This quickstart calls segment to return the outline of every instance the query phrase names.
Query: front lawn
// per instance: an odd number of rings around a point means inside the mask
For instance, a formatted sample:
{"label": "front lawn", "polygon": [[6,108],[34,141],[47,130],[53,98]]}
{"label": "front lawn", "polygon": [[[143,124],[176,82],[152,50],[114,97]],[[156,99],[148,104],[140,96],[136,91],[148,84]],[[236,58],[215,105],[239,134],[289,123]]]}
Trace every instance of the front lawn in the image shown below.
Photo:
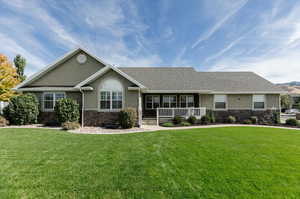
{"label": "front lawn", "polygon": [[280,129],[251,127],[226,127],[220,128],[195,129],[118,135],[88,135],[72,134],[55,130],[27,129],[0,129],[0,198],[143,198],[199,198],[232,199],[236,198],[245,199],[249,198],[258,199],[268,198],[275,199],[300,198],[300,131]]}

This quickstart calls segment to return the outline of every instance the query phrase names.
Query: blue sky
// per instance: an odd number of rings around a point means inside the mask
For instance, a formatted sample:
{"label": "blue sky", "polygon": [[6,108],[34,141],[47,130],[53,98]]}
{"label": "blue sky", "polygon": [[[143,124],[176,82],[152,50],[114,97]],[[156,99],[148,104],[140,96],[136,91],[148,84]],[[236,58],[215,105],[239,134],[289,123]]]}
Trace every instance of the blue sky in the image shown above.
{"label": "blue sky", "polygon": [[56,1],[52,0],[0,0],[0,52],[8,55],[11,59],[18,53],[22,54],[28,61],[26,74],[30,75],[54,61],[67,52],[77,47],[82,46],[105,61],[118,66],[193,66],[199,71],[253,71],[274,82],[282,82],[296,80],[300,81],[300,0],[294,0],[170,0],[81,0]]}

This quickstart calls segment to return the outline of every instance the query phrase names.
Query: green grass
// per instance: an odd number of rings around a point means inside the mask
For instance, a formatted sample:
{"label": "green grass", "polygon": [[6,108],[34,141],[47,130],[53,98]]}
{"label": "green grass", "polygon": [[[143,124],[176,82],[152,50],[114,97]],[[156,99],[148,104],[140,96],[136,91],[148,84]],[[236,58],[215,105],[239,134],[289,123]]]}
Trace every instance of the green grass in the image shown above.
{"label": "green grass", "polygon": [[0,129],[0,198],[139,198],[180,198],[246,199],[250,198],[257,199],[269,198],[274,199],[300,198],[300,131],[268,128],[244,127],[226,127],[221,128],[195,129],[119,135],[84,135],[72,134],[61,131],[33,129]]}

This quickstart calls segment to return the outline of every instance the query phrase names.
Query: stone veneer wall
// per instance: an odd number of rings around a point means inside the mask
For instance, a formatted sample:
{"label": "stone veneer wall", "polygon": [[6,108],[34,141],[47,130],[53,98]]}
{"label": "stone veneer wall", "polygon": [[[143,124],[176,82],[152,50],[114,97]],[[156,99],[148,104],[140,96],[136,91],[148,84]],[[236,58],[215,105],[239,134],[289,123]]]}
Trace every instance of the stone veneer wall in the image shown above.
{"label": "stone veneer wall", "polygon": [[107,112],[89,111],[85,111],[84,114],[84,126],[103,126],[106,124],[112,124],[118,122],[119,114],[119,112]]}
{"label": "stone veneer wall", "polygon": [[56,118],[55,112],[40,112],[38,118],[38,123],[44,124],[52,126],[53,125],[58,125],[58,122]]}
{"label": "stone veneer wall", "polygon": [[[84,114],[84,125],[87,126],[103,126],[106,124],[113,124],[117,122],[118,122],[119,116],[119,112],[107,112],[89,111],[85,111]],[[58,125],[58,122],[55,115],[55,112],[40,112],[40,113],[38,117],[38,122],[43,124],[50,125]],[[79,121],[80,123],[81,121],[81,117]]]}
{"label": "stone veneer wall", "polygon": [[[242,122],[247,119],[248,119],[252,116],[256,116],[258,118],[258,122],[261,123],[274,123],[274,114],[280,114],[280,110],[228,110],[224,111],[213,111],[213,113],[215,117],[217,122],[226,122],[228,116],[233,116],[236,118],[237,122]],[[210,111],[212,110],[208,110],[208,112]]]}

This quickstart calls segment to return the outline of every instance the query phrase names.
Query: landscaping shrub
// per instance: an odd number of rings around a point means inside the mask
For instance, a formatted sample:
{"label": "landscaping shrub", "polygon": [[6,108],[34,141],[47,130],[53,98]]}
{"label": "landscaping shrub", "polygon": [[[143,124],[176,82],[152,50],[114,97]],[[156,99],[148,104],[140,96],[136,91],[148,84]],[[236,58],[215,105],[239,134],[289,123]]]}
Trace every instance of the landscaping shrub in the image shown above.
{"label": "landscaping shrub", "polygon": [[119,116],[119,122],[122,128],[126,129],[134,127],[137,121],[137,118],[136,109],[132,108],[127,108],[120,111]]}
{"label": "landscaping shrub", "polygon": [[54,108],[57,119],[60,124],[67,122],[78,122],[79,120],[80,114],[79,109],[79,105],[75,100],[68,98],[64,98],[59,100],[56,102],[55,108]]}
{"label": "landscaping shrub", "polygon": [[202,124],[206,125],[210,123],[211,119],[208,115],[204,115],[206,116],[202,116],[201,119],[201,124]]}
{"label": "landscaping shrub", "polygon": [[280,124],[281,123],[280,120],[280,113],[276,112],[274,112],[272,116],[272,122],[275,124]]}
{"label": "landscaping shrub", "polygon": [[194,116],[190,116],[187,121],[191,124],[195,124],[197,120],[198,119]]}
{"label": "landscaping shrub", "polygon": [[214,114],[211,110],[209,113],[210,123],[215,123],[216,121]]}
{"label": "landscaping shrub", "polygon": [[298,126],[299,124],[299,123],[296,119],[292,118],[290,118],[286,120],[286,125],[293,126]]}
{"label": "landscaping shrub", "polygon": [[4,127],[8,125],[9,124],[8,120],[7,120],[2,116],[0,114],[0,127]]}
{"label": "landscaping shrub", "polygon": [[166,122],[161,125],[161,126],[166,127],[174,127],[175,125],[171,122]]}
{"label": "landscaping shrub", "polygon": [[251,115],[250,120],[252,123],[253,124],[257,124],[258,122],[258,118],[256,116],[252,116]]}
{"label": "landscaping shrub", "polygon": [[247,119],[243,121],[243,124],[252,124],[252,121],[249,119]]}
{"label": "landscaping shrub", "polygon": [[9,122],[10,124],[17,125],[23,125],[37,123],[37,119],[39,112],[38,106],[39,107],[37,98],[32,94],[24,94],[26,95],[21,95],[12,97],[9,102],[8,106],[5,107],[3,111],[4,115]]}
{"label": "landscaping shrub", "polygon": [[180,116],[176,115],[173,119],[174,124],[180,124],[183,120],[184,119]]}
{"label": "landscaping shrub", "polygon": [[80,128],[80,124],[77,122],[64,122],[62,125],[63,130],[74,130]]}
{"label": "landscaping shrub", "polygon": [[227,121],[228,123],[232,124],[236,122],[236,118],[233,116],[228,116]]}
{"label": "landscaping shrub", "polygon": [[191,126],[191,123],[187,122],[182,122],[181,121],[180,126]]}

